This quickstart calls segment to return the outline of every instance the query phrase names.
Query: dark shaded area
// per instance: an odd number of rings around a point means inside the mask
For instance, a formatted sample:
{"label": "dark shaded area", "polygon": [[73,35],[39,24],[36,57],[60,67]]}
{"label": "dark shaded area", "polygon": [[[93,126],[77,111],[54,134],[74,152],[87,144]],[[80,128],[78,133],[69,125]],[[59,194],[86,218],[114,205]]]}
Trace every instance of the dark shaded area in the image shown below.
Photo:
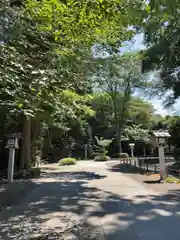
{"label": "dark shaded area", "polygon": [[149,184],[162,184],[162,182],[159,178],[159,180],[150,180],[144,181],[144,183]]}
{"label": "dark shaded area", "polygon": [[142,169],[138,167],[133,166],[128,164],[117,164],[113,165],[110,169],[109,167],[109,171],[115,172],[119,172],[127,174],[132,173],[130,174],[135,174],[139,173],[143,174],[145,173],[144,169]]}
{"label": "dark shaded area", "polygon": [[0,212],[3,208],[8,207],[17,204],[23,201],[24,198],[38,185],[34,182],[29,180],[30,181],[24,180],[20,180],[22,181],[15,181],[12,183],[10,184],[6,182],[8,181],[0,181]]}
{"label": "dark shaded area", "polygon": [[[88,181],[89,180],[102,179],[106,177],[105,175],[100,175],[94,172],[79,171],[69,172],[51,172],[51,173],[44,171],[42,171],[42,177],[48,177],[60,179],[65,179],[67,178],[79,180],[84,180]],[[45,171],[45,168],[44,169]]]}

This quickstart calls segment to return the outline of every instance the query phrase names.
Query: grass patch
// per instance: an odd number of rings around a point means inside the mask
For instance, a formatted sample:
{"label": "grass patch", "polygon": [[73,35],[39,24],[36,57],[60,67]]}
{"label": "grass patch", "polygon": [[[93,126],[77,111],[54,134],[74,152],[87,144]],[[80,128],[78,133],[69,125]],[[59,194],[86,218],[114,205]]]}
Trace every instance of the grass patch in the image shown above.
{"label": "grass patch", "polygon": [[180,183],[180,179],[178,179],[174,177],[167,177],[166,179],[165,177],[165,182],[168,183],[175,183],[179,184]]}
{"label": "grass patch", "polygon": [[75,165],[76,163],[76,159],[74,158],[69,158],[71,157],[67,158],[64,158],[62,159],[58,162],[60,166],[69,165]]}

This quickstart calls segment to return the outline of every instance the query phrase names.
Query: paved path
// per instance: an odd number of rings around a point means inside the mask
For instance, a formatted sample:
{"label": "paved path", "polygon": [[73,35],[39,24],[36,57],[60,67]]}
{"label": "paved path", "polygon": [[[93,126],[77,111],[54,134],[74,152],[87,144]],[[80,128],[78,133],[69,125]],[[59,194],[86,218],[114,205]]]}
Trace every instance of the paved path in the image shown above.
{"label": "paved path", "polygon": [[[144,185],[140,184],[129,178],[124,174],[117,172],[112,172],[105,163],[96,163],[88,162],[86,163],[81,163],[74,167],[64,168],[62,173],[54,169],[48,172],[38,183],[36,188],[21,205],[12,208],[4,211],[0,215],[0,239],[6,240],[13,239],[27,239],[32,229],[43,228],[51,228],[58,229],[60,224],[59,218],[63,216],[67,216],[71,219],[85,219],[90,227],[96,230],[96,237],[93,238],[89,237],[83,239],[132,240],[152,240],[167,239],[180,240],[180,230],[179,226],[180,220],[180,206],[178,201],[172,201],[168,200],[168,196],[162,195],[151,190]],[[26,238],[21,238],[23,235],[25,230]]]}

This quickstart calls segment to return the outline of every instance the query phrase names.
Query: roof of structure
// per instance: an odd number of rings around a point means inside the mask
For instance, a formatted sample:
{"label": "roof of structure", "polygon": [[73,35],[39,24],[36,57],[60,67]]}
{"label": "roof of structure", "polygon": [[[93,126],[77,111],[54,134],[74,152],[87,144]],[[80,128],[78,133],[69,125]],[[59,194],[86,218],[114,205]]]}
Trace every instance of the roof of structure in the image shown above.
{"label": "roof of structure", "polygon": [[154,137],[170,137],[170,135],[168,131],[166,130],[160,130],[159,131],[155,131],[151,132],[156,136]]}

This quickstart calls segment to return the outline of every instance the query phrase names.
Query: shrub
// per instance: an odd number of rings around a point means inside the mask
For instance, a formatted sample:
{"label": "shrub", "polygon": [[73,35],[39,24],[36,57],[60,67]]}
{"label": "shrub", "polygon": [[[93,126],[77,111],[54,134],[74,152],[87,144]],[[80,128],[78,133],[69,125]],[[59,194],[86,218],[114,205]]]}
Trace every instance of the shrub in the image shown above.
{"label": "shrub", "polygon": [[98,156],[106,156],[106,155],[108,152],[108,150],[107,150],[109,146],[113,140],[114,139],[108,140],[110,139],[102,139],[104,138],[100,137],[101,138],[95,137],[97,144],[98,145],[94,145],[94,151],[92,155],[95,157]]}
{"label": "shrub", "polygon": [[165,177],[165,182],[168,183],[178,183],[176,184],[180,183],[180,180],[176,178],[172,177],[167,177],[166,179]]}
{"label": "shrub", "polygon": [[170,168],[174,169],[175,170],[179,170],[180,168],[180,162],[175,162]]}
{"label": "shrub", "polygon": [[60,166],[65,165],[75,165],[76,163],[76,159],[74,158],[68,157],[70,158],[64,158],[59,161],[59,164]]}
{"label": "shrub", "polygon": [[121,158],[129,158],[129,155],[126,153],[120,153],[119,156]]}
{"label": "shrub", "polygon": [[129,155],[126,153],[116,153],[112,155],[112,158],[129,158]]}
{"label": "shrub", "polygon": [[109,161],[110,159],[110,157],[108,156],[102,155],[98,155],[100,156],[96,156],[94,159],[94,161]]}

